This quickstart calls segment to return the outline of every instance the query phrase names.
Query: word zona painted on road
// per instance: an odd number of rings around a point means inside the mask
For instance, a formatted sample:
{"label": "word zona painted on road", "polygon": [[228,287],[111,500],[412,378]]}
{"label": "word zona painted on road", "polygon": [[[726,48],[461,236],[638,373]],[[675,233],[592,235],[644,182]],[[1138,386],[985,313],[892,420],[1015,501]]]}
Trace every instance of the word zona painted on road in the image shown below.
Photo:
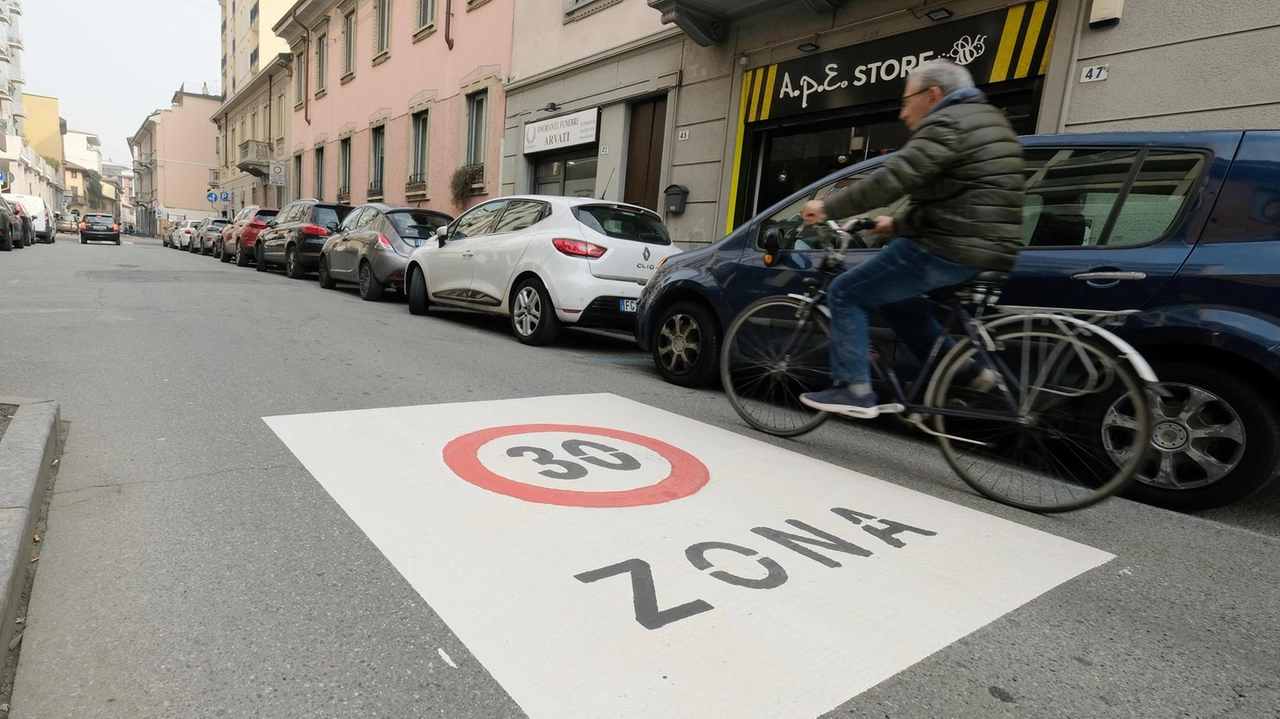
{"label": "word zona painted on road", "polygon": [[902,96],[908,74],[925,61],[944,58],[966,67],[980,86],[1044,74],[1051,45],[1057,0],[1043,0],[975,16],[949,21],[909,33],[824,52],[748,71],[743,79],[747,118],[751,122],[867,104],[894,101]]}

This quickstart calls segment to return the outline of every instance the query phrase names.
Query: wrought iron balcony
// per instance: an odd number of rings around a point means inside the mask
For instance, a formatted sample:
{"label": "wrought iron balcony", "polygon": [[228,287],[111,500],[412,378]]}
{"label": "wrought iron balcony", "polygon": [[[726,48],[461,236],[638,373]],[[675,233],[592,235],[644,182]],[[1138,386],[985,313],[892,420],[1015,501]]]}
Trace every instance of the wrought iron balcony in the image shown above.
{"label": "wrought iron balcony", "polygon": [[239,147],[239,160],[237,164],[238,169],[260,177],[268,176],[271,156],[271,144],[264,141],[248,140],[241,143]]}
{"label": "wrought iron balcony", "polygon": [[350,187],[345,185],[339,187],[337,193],[337,202],[342,203],[348,203],[350,200]]}
{"label": "wrought iron balcony", "polygon": [[383,188],[383,184],[381,180],[374,180],[369,184],[368,191],[368,200],[382,199],[384,195]]}

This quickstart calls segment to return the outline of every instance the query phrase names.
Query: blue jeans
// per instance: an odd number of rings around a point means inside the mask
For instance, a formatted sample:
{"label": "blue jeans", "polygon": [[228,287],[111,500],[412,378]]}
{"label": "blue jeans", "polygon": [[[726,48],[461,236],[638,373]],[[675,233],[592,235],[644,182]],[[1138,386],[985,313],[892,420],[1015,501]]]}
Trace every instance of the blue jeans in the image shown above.
{"label": "blue jeans", "polygon": [[929,304],[918,297],[935,289],[963,283],[980,273],[981,269],[949,261],[936,255],[909,239],[898,237],[871,259],[845,272],[832,281],[828,291],[828,305],[831,312],[831,373],[833,379],[851,384],[870,383],[868,308],[878,308],[918,359],[925,361],[942,329]]}

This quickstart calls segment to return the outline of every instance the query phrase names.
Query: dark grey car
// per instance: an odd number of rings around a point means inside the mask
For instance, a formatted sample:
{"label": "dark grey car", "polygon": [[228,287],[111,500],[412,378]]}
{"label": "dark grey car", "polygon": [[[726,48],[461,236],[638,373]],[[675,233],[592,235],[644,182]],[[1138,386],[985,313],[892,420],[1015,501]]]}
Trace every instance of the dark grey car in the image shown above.
{"label": "dark grey car", "polygon": [[319,282],[323,288],[333,288],[338,281],[357,282],[362,299],[376,302],[387,288],[402,289],[409,253],[423,241],[435,241],[436,228],[450,223],[453,218],[446,214],[424,209],[372,203],[358,207],[347,216],[339,229],[329,237],[322,249],[319,264]]}

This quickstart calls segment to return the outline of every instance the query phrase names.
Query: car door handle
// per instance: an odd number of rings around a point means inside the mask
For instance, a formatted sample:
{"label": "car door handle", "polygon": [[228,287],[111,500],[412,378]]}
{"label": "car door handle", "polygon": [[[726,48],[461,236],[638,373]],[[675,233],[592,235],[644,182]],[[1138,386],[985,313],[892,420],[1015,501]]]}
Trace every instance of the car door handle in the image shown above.
{"label": "car door handle", "polygon": [[464,258],[468,258],[468,259],[474,256],[474,252],[472,251],[466,251],[462,253],[462,257]]}
{"label": "car door handle", "polygon": [[1132,281],[1143,280],[1147,277],[1146,273],[1141,272],[1123,271],[1091,271],[1072,275],[1072,279],[1084,281]]}

